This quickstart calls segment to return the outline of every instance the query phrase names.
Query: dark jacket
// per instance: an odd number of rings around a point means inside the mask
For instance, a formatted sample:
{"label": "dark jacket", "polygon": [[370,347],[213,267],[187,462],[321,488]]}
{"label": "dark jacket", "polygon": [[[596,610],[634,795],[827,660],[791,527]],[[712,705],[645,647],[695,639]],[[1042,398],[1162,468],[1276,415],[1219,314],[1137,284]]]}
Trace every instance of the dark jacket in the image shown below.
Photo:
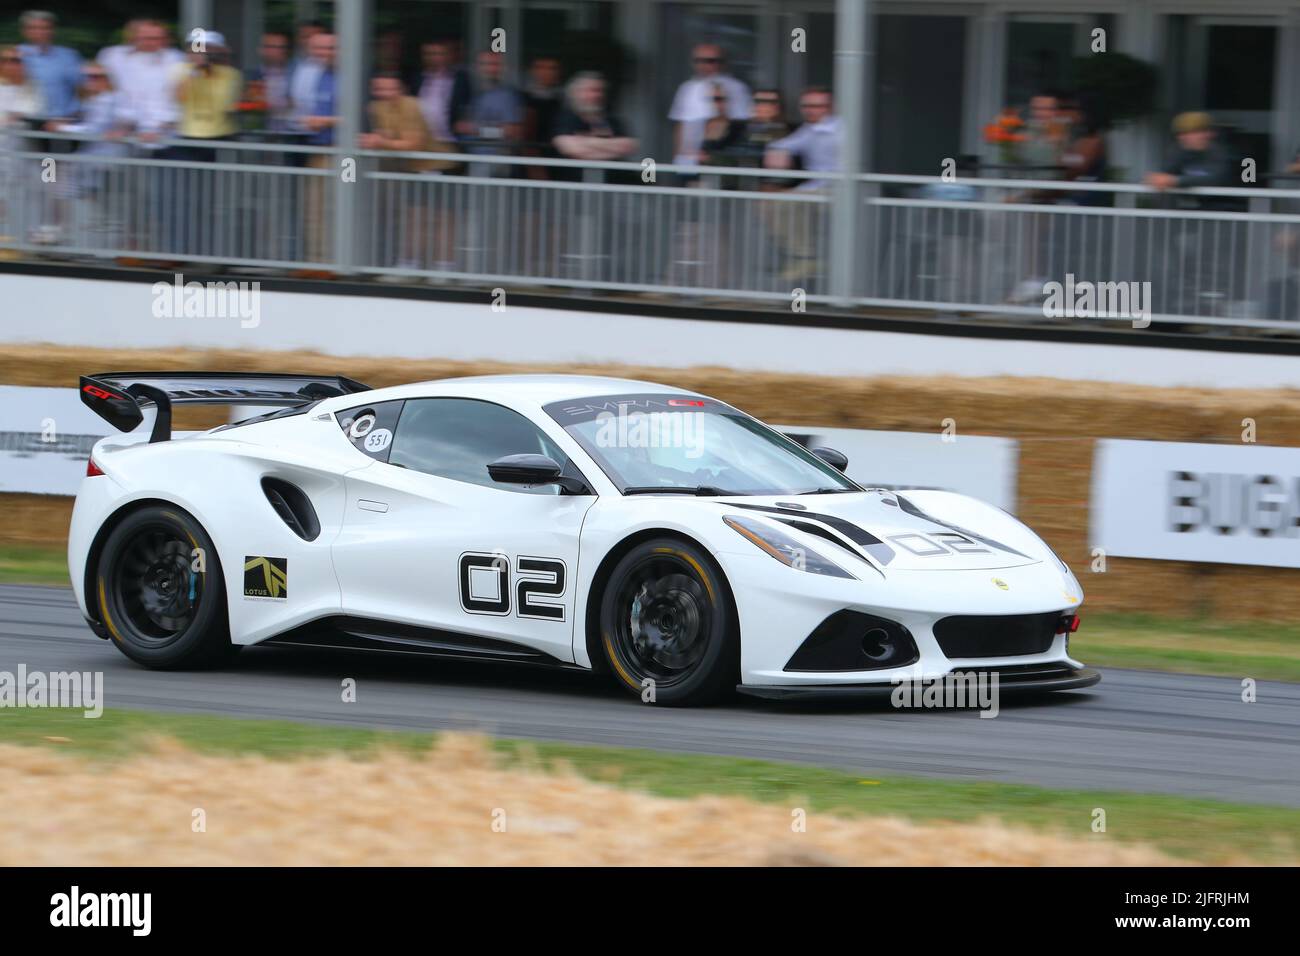
{"label": "dark jacket", "polygon": [[[1177,149],[1164,171],[1177,177],[1178,188],[1215,187],[1237,187],[1242,185],[1231,153],[1223,143],[1216,139],[1204,150]],[[1182,204],[1193,208],[1229,210],[1241,207],[1243,203],[1231,197],[1183,197]]]}
{"label": "dark jacket", "polygon": [[[448,124],[454,133],[455,124],[465,116],[473,97],[473,90],[470,75],[466,69],[458,66],[454,68],[448,115]],[[416,73],[412,82],[407,85],[413,96],[419,98],[426,78],[424,72]]]}

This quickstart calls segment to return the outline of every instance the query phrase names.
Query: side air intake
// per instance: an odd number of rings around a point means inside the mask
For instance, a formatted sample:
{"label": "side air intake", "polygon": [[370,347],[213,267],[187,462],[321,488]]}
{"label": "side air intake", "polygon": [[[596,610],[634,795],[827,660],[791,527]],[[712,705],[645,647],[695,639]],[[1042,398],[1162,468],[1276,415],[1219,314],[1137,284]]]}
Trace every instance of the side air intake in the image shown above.
{"label": "side air intake", "polygon": [[320,532],[319,520],[308,496],[297,486],[282,479],[271,477],[264,477],[261,483],[268,502],[288,527],[303,540],[312,541],[316,539]]}

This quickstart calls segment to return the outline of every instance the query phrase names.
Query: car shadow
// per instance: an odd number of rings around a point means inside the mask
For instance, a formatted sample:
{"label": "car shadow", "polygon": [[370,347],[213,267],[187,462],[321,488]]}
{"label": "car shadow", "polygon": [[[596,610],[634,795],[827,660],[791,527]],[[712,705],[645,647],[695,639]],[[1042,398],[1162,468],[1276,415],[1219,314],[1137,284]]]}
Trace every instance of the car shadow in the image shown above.
{"label": "car shadow", "polygon": [[499,690],[506,689],[618,699],[625,696],[617,687],[586,671],[553,666],[494,661],[478,661],[413,654],[399,654],[362,650],[311,648],[249,647],[227,669],[234,672],[290,676],[371,678],[378,680]]}
{"label": "car shadow", "polygon": [[[607,677],[574,668],[492,661],[481,661],[346,649],[249,647],[227,668],[230,672],[339,679],[343,676],[494,692],[516,690],[527,693],[624,703],[630,707],[646,707]],[[899,708],[892,705],[889,695],[855,698],[769,700],[731,692],[711,708],[717,710],[808,716],[904,713],[916,715],[966,713],[977,716],[979,707]],[[1095,696],[1088,690],[1071,691],[1002,693],[999,703],[1001,712],[1078,706]]]}

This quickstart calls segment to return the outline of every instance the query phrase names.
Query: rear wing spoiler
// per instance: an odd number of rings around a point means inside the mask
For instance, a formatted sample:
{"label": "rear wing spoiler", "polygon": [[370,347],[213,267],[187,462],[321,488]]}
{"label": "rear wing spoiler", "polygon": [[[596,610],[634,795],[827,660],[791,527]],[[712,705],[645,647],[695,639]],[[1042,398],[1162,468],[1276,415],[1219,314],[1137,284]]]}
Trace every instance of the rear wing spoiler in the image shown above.
{"label": "rear wing spoiler", "polygon": [[120,431],[131,431],[143,422],[143,407],[152,404],[158,409],[149,442],[167,441],[171,435],[172,406],[177,405],[214,405],[218,404],[285,407],[307,404],[326,398],[367,391],[370,387],[344,377],[262,373],[184,372],[112,372],[80,377],[81,402]]}

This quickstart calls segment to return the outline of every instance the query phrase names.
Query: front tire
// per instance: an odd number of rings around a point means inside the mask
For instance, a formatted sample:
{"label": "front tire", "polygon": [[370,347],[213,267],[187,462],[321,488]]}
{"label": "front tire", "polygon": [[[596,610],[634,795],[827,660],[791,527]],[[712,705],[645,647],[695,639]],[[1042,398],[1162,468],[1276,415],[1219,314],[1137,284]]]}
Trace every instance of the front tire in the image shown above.
{"label": "front tire", "polygon": [[151,506],[131,513],[110,532],[99,558],[95,589],[101,619],[118,649],[134,662],[156,669],[198,668],[215,665],[233,657],[240,648],[231,644],[228,629],[224,580],[216,551],[209,536],[192,516],[175,507]]}
{"label": "front tire", "polygon": [[658,538],[638,544],[614,566],[601,599],[600,638],[606,662],[620,685],[646,702],[675,706],[710,704],[737,683],[739,637],[731,597],[720,569],[709,555],[697,547],[675,538]]}

